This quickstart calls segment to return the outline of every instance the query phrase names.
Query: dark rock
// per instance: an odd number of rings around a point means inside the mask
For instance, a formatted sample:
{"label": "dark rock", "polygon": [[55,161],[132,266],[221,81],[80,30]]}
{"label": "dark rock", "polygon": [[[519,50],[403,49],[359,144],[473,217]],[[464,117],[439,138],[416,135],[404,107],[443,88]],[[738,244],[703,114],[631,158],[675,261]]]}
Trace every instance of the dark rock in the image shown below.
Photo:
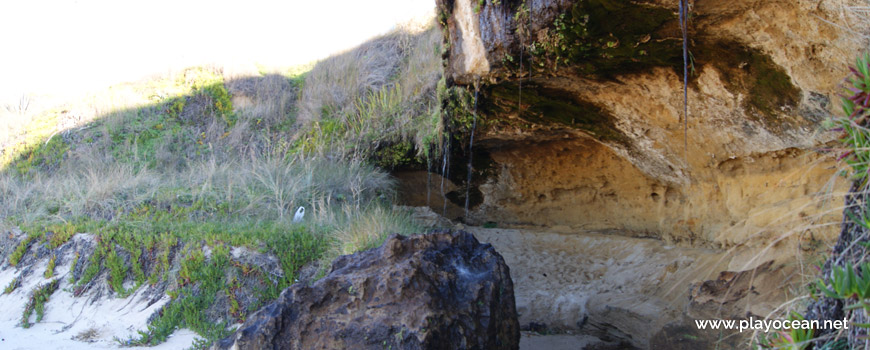
{"label": "dark rock", "polygon": [[[863,217],[869,201],[867,188],[864,184],[866,179],[858,179],[853,182],[849,192],[845,196],[845,203],[840,235],[830,257],[825,263],[819,276],[829,289],[833,289],[831,286],[834,266],[843,269],[847,266],[857,266],[866,261],[866,257],[870,252],[867,246],[870,242],[870,230],[860,224],[854,219]],[[851,324],[870,322],[867,313],[847,310],[842,300],[830,298],[819,292],[819,296],[808,305],[804,317],[808,320],[818,320],[822,323],[826,320],[838,320],[849,317]],[[870,335],[867,328],[861,327],[849,327],[848,336],[849,348],[863,348],[865,339]],[[818,329],[814,335],[814,342],[817,347],[821,347],[832,338],[836,330],[826,329]]]}
{"label": "dark rock", "polygon": [[548,330],[547,325],[544,323],[532,322],[531,321],[525,330],[541,334],[546,334]]}
{"label": "dark rock", "polygon": [[407,237],[392,235],[381,247],[336,259],[329,275],[311,285],[296,284],[283,291],[278,299],[249,317],[236,333],[215,345],[221,349],[518,349],[520,336],[512,282],[508,267],[501,256],[488,244],[480,244],[471,233],[459,232],[443,232]]}

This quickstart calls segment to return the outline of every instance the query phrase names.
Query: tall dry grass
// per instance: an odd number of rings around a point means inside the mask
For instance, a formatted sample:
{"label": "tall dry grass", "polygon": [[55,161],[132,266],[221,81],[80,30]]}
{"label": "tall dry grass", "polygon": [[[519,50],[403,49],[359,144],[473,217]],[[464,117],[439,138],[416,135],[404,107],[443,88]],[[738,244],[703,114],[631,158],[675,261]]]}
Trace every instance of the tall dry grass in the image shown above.
{"label": "tall dry grass", "polygon": [[404,142],[413,145],[419,155],[424,154],[429,146],[437,141],[442,128],[436,88],[442,74],[441,59],[441,34],[433,19],[429,18],[424,22],[408,23],[355,49],[317,63],[305,78],[299,103],[299,122],[308,127],[316,140],[305,149],[311,152],[332,157],[350,154],[352,158],[366,158],[379,148]]}
{"label": "tall dry grass", "polygon": [[[421,231],[406,212],[393,209],[395,181],[384,169],[373,166],[372,154],[377,148],[401,143],[423,145],[440,129],[435,87],[440,77],[440,35],[431,22],[423,29],[404,26],[349,51],[320,62],[309,71],[297,69],[245,73],[216,66],[197,67],[160,74],[57,105],[22,103],[0,107],[0,227],[18,226],[27,233],[61,241],[83,230],[98,235],[96,252],[122,252],[134,257],[126,261],[100,262],[100,256],[83,257],[92,273],[76,282],[79,286],[90,284],[100,269],[110,269],[113,291],[125,296],[147,281],[137,256],[165,241],[165,248],[211,246],[214,252],[229,253],[227,246],[244,246],[274,255],[283,273],[278,279],[267,275],[266,290],[246,292],[262,295],[266,302],[292,283],[304,265],[320,262],[325,266],[336,256],[374,247],[391,233],[408,234]],[[161,342],[177,327],[190,327],[211,341],[227,336],[221,324],[210,323],[196,300],[234,293],[222,279],[202,273],[204,280],[177,282],[181,272],[172,271],[168,266],[146,278],[148,282],[167,281],[182,297],[173,299],[166,310],[184,309],[195,321],[169,310],[151,322],[159,330],[148,329],[137,342]],[[200,250],[184,249],[184,263],[202,268],[217,261],[196,260]],[[306,207],[304,219],[296,223],[293,215],[299,207]],[[119,281],[137,281],[129,291]],[[234,267],[216,265],[230,276]]]}
{"label": "tall dry grass", "polygon": [[[441,76],[440,33],[431,20],[424,25],[405,25],[349,51],[317,63],[309,72],[240,74],[213,65],[160,74],[35,113],[32,108],[9,106],[3,110],[2,137],[4,160],[0,174],[0,220],[25,225],[46,221],[65,221],[83,217],[112,223],[144,210],[184,208],[190,221],[270,221],[289,225],[297,207],[307,207],[305,224],[336,235],[334,241],[343,253],[366,247],[393,232],[409,233],[420,228],[410,224],[408,215],[391,211],[394,182],[385,171],[370,165],[371,152],[378,147],[404,141],[424,145],[426,136],[437,134],[440,123],[435,88]],[[211,85],[227,91],[232,103],[232,116],[223,115],[216,106],[220,97],[206,92]],[[327,118],[342,132],[318,139]]]}

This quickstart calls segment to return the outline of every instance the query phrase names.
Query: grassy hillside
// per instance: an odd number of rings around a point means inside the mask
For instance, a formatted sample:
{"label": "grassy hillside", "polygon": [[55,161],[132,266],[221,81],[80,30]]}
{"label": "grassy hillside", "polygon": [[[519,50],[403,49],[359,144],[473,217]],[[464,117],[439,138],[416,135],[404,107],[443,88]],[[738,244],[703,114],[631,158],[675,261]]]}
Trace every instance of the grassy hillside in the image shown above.
{"label": "grassy hillside", "polygon": [[[25,103],[0,110],[0,223],[21,227],[29,236],[8,260],[14,265],[35,241],[58,247],[78,232],[98,235],[99,246],[93,255],[80,257],[85,271],[75,283],[78,293],[91,287],[98,272],[110,271],[109,283],[117,296],[127,296],[142,285],[171,281],[173,301],[135,343],[158,343],[179,326],[191,328],[210,341],[226,335],[225,325],[235,323],[293,282],[300,267],[379,244],[387,234],[419,231],[406,213],[391,210],[394,182],[384,169],[425,159],[429,148],[439,140],[442,118],[435,88],[441,78],[441,32],[431,22],[422,28],[404,27],[307,68],[248,76],[234,74],[217,67],[199,67],[118,86],[77,102],[36,112]],[[220,292],[232,296],[232,283],[221,270],[245,268],[229,264],[230,246],[244,246],[279,257],[283,276],[266,276],[270,286],[248,310],[232,310],[230,319],[212,323],[200,310]],[[180,271],[169,271],[168,251],[184,251]],[[291,222],[297,207],[307,208],[302,223]],[[209,246],[207,256],[200,247]]]}

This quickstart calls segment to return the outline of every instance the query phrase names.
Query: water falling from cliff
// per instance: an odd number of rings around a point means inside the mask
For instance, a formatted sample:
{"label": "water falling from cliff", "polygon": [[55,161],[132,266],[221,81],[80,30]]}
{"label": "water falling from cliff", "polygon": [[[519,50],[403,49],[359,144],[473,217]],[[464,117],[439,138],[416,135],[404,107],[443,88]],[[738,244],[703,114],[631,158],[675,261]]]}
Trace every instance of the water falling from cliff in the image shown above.
{"label": "water falling from cliff", "polygon": [[445,135],[445,140],[442,151],[443,155],[442,166],[440,190],[443,202],[442,216],[446,217],[447,201],[446,196],[444,190],[444,181],[446,177],[447,179],[449,169],[448,162],[449,164],[450,142],[450,137]]}
{"label": "water falling from cliff", "polygon": [[426,188],[427,192],[426,199],[426,205],[427,207],[431,207],[431,184],[432,164],[431,154],[427,154],[426,160],[427,162],[427,173]]}
{"label": "water falling from cliff", "polygon": [[687,163],[688,163],[688,131],[688,108],[687,97],[688,75],[687,35],[688,15],[688,0],[679,0],[679,19],[682,38],[683,77],[683,90],[684,94],[683,105],[684,109],[683,113],[684,129],[684,156]]}
{"label": "water falling from cliff", "polygon": [[466,189],[465,204],[464,208],[465,212],[464,217],[468,223],[468,215],[470,203],[470,193],[473,170],[473,149],[474,137],[477,124],[477,107],[479,91],[479,84],[475,81],[475,90],[473,107],[472,111],[473,119],[468,151],[468,161]]}

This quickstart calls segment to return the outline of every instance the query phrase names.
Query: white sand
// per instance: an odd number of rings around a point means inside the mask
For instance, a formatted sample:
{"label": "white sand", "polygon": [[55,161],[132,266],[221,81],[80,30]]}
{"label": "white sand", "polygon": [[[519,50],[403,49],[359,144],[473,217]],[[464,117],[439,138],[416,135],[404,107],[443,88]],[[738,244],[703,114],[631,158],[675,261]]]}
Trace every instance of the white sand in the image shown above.
{"label": "white sand", "polygon": [[[146,298],[147,286],[143,286],[132,295],[123,299],[119,299],[104,292],[92,291],[80,297],[73,297],[68,275],[72,258],[64,257],[59,260],[66,263],[55,268],[55,278],[61,278],[59,288],[51,297],[46,305],[44,318],[29,329],[25,329],[18,325],[31,291],[38,285],[50,282],[42,276],[48,262],[42,261],[35,264],[19,288],[7,295],[0,294],[0,349],[107,349],[120,347],[115,338],[124,339],[137,335],[139,330],[146,330],[147,319],[170,299],[166,295],[149,306]],[[148,349],[180,349],[189,348],[196,336],[194,332],[187,330],[178,330],[163,344]],[[0,267],[0,293],[23,269],[10,266],[4,261]],[[87,340],[74,340],[85,334],[90,335]],[[35,322],[35,312],[30,319],[31,323]]]}

